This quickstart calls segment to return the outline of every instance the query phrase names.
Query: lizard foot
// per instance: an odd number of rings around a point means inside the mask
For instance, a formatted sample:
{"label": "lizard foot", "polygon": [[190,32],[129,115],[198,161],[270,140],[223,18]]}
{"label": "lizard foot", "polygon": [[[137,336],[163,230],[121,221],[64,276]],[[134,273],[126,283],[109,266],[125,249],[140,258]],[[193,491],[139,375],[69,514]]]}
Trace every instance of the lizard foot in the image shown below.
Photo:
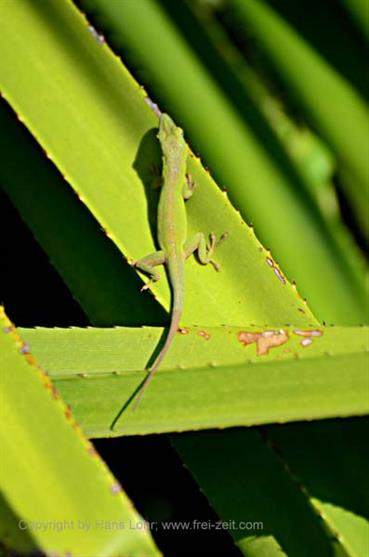
{"label": "lizard foot", "polygon": [[[224,232],[218,239],[214,233],[210,233],[210,244],[208,247],[208,255],[212,254],[216,247],[220,244],[227,238],[228,234],[227,232]],[[214,268],[217,272],[220,270],[220,265],[213,260],[214,259],[209,259],[209,262]]]}

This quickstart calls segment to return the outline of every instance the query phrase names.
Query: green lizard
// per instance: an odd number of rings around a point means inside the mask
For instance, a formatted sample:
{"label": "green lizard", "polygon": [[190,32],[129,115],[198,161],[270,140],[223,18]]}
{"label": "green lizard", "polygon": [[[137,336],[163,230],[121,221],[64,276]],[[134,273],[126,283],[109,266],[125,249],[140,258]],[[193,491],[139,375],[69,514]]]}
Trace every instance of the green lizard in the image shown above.
{"label": "green lizard", "polygon": [[196,251],[200,262],[204,264],[212,263],[217,271],[219,266],[211,259],[215,246],[225,239],[225,233],[217,240],[214,234],[210,234],[210,245],[207,245],[204,234],[198,233],[191,239],[187,241],[187,215],[184,201],[192,195],[195,185],[186,173],[187,161],[187,149],[182,129],[176,126],[170,117],[163,113],[160,118],[158,137],[162,152],[162,184],[158,209],[157,233],[160,250],[149,255],[133,263],[135,267],[149,275],[150,279],[149,283],[144,286],[142,290],[149,288],[151,283],[160,279],[160,273],[153,268],[162,264],[166,266],[168,277],[172,292],[171,313],[171,320],[168,332],[163,347],[152,365],[133,406],[136,408],[143,394],[168,351],[179,326],[184,300],[184,260]]}

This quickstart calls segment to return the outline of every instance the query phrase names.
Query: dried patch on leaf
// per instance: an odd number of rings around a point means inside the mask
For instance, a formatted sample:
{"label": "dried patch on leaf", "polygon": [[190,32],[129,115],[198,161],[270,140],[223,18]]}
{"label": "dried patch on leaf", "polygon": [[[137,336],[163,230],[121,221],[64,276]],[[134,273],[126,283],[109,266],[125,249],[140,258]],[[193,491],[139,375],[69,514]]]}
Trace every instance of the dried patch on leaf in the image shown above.
{"label": "dried patch on leaf", "polygon": [[266,257],[267,264],[272,268],[275,274],[281,283],[284,285],[286,284],[286,280],[281,271],[272,258],[268,256],[269,257]]}
{"label": "dried patch on leaf", "polygon": [[286,284],[286,280],[282,274],[279,268],[275,266],[274,267],[274,272],[277,277],[283,285]]}
{"label": "dried patch on leaf", "polygon": [[98,32],[90,23],[88,26],[88,29],[91,34],[94,38],[99,44],[103,44],[105,41],[105,39],[103,35],[98,33]]}
{"label": "dried patch on leaf", "polygon": [[273,268],[274,266],[274,262],[270,257],[266,257],[266,260],[269,266]]}
{"label": "dried patch on leaf", "polygon": [[259,332],[251,332],[243,331],[238,334],[239,340],[246,346],[255,343],[256,345],[256,352],[258,356],[264,355],[268,353],[270,349],[281,345],[287,342],[289,337],[287,332],[282,329],[278,330],[274,330]]}
{"label": "dried patch on leaf", "polygon": [[304,330],[296,329],[293,331],[295,335],[303,337],[305,337],[301,340],[300,345],[304,347],[311,345],[313,341],[313,337],[319,337],[323,335],[323,331],[319,330],[320,329]]}
{"label": "dried patch on leaf", "polygon": [[295,335],[306,337],[319,337],[323,335],[323,331],[317,329],[309,330],[304,330],[296,329],[293,331]]}

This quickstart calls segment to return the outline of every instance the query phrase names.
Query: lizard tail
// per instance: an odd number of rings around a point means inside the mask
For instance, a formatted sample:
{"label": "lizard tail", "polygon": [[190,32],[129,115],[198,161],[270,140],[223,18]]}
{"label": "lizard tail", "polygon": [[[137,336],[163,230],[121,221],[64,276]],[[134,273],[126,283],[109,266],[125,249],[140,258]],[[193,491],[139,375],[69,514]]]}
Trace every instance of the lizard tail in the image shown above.
{"label": "lizard tail", "polygon": [[136,410],[145,391],[152,380],[155,373],[159,367],[167,352],[178,329],[182,312],[181,309],[183,305],[182,300],[178,299],[180,296],[175,296],[173,307],[171,322],[169,328],[168,333],[163,346],[160,352],[157,357],[153,363],[145,380],[144,381],[133,405],[132,410]]}

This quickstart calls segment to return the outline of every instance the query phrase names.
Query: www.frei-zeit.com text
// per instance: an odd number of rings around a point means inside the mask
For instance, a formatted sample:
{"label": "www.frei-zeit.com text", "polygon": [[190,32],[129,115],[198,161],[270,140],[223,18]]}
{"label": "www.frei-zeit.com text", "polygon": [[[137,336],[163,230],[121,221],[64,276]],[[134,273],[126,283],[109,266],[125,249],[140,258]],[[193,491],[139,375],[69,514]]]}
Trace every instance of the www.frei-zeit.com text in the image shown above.
{"label": "www.frei-zeit.com text", "polygon": [[180,521],[110,521],[98,520],[94,521],[76,520],[45,521],[41,520],[37,521],[31,521],[19,520],[18,525],[20,530],[40,531],[44,532],[49,531],[62,532],[68,530],[77,530],[86,532],[96,530],[109,530],[113,531],[122,530],[149,530],[153,531],[162,530],[196,530],[200,531],[221,530],[242,530],[251,531],[256,530],[260,531],[264,529],[263,521],[238,521],[234,520],[222,521],[206,521],[202,520]]}

